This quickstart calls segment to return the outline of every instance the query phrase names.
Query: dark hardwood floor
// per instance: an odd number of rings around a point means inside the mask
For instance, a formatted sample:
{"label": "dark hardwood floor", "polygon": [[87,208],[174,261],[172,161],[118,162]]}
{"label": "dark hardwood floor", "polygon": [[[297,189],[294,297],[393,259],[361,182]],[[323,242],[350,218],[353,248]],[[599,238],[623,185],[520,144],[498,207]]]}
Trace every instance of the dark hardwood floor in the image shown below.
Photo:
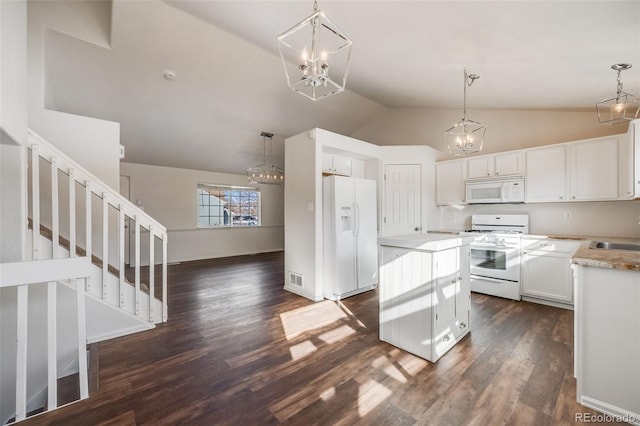
{"label": "dark hardwood floor", "polygon": [[574,424],[576,413],[596,413],[575,403],[575,381],[572,374],[573,312],[525,302],[515,302],[474,293],[472,297],[472,333],[434,365],[378,340],[378,298],[375,290],[337,302],[314,303],[283,290],[283,252],[259,255],[183,263],[169,266],[169,321],[154,330],[99,343],[99,389],[88,399],[27,420],[22,425],[40,424],[71,425],[210,425],[313,424],[430,425],[503,424],[526,425]]}

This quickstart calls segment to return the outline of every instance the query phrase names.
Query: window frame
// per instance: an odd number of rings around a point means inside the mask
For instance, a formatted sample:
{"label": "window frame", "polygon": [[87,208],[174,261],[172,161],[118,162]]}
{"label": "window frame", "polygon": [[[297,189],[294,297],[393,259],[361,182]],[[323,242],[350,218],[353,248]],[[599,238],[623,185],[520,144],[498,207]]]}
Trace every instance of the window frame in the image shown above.
{"label": "window frame", "polygon": [[[262,194],[259,186],[243,186],[202,182],[198,182],[196,189],[196,223],[197,229],[226,229],[239,228],[243,229],[261,227],[262,225]],[[227,204],[229,208],[223,208],[221,202],[219,205],[219,215],[211,215],[211,202],[205,205],[202,201],[203,194],[200,191],[207,191],[211,197],[215,197],[223,201],[222,197],[218,197],[210,192],[226,192],[224,197],[232,200]],[[201,210],[207,206],[209,215],[201,215]],[[257,195],[256,205],[251,205],[253,201],[249,198],[254,196]],[[248,223],[237,223],[235,219],[240,217],[240,221],[248,221]],[[211,224],[213,218],[218,218],[218,224]],[[201,218],[206,218],[209,224],[205,224],[201,222]],[[248,202],[242,202],[242,198],[247,198]],[[237,195],[227,195],[226,193],[237,193]],[[233,202],[233,198],[237,198],[238,202]],[[250,195],[242,195],[247,192]],[[224,213],[228,212],[228,216]]]}

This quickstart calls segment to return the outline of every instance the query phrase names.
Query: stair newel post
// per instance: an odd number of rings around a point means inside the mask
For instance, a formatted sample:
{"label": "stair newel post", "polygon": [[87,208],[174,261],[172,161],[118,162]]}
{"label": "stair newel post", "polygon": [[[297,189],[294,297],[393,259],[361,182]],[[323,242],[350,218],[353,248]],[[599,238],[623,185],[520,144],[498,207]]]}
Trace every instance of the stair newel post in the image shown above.
{"label": "stair newel post", "polygon": [[57,302],[57,284],[55,281],[47,283],[47,338],[48,342],[47,349],[48,355],[47,372],[48,380],[47,393],[48,397],[47,402],[47,409],[52,410],[58,407],[57,398],[57,314],[56,310]]}
{"label": "stair newel post", "polygon": [[168,316],[167,295],[167,286],[168,282],[167,275],[167,235],[165,232],[162,236],[162,315],[163,321],[167,321]]}
{"label": "stair newel post", "polygon": [[[90,263],[92,260],[92,191],[91,187],[92,183],[88,178],[85,182],[85,235],[86,255],[89,259]],[[87,278],[86,282],[87,290],[91,290],[91,280]]]}
{"label": "stair newel post", "polygon": [[134,304],[135,314],[139,316],[140,283],[140,250],[141,252],[140,243],[140,225],[139,221],[140,219],[138,215],[135,215],[135,226],[134,231],[135,229],[135,279]]}
{"label": "stair newel post", "polygon": [[154,323],[154,297],[155,277],[155,273],[154,244],[155,236],[153,230],[152,225],[149,225],[149,290],[149,321]]}
{"label": "stair newel post", "polygon": [[119,208],[119,222],[118,226],[119,236],[119,305],[121,308],[124,307],[124,303],[125,269],[125,220],[124,205],[120,203]]}
{"label": "stair newel post", "polygon": [[75,185],[76,181],[75,176],[75,171],[72,167],[68,170],[69,182],[69,250],[69,257],[77,257],[76,246],[76,190]]}
{"label": "stair newel post", "polygon": [[58,257],[57,254],[59,250],[59,215],[58,172],[58,161],[56,157],[52,156],[50,160],[51,170],[51,214],[52,236],[51,242],[52,246],[51,258],[54,259]]}
{"label": "stair newel post", "polygon": [[26,418],[27,373],[27,334],[28,302],[28,285],[20,285],[17,289],[17,304],[16,355],[16,421],[20,421]]}
{"label": "stair newel post", "polygon": [[103,221],[102,226],[102,274],[102,298],[107,300],[108,294],[108,271],[109,259],[108,252],[109,248],[108,219],[109,208],[108,195],[105,191],[102,194],[102,217]]}
{"label": "stair newel post", "polygon": [[79,376],[80,400],[88,398],[88,376],[87,365],[86,346],[87,342],[86,335],[85,295],[86,279],[80,278],[76,280],[77,313],[78,321],[77,320],[78,336],[78,362]]}
{"label": "stair newel post", "polygon": [[33,144],[31,148],[32,195],[32,259],[36,261],[39,257],[38,251],[40,230],[40,218],[39,169],[39,155],[38,151],[39,149],[37,144]]}

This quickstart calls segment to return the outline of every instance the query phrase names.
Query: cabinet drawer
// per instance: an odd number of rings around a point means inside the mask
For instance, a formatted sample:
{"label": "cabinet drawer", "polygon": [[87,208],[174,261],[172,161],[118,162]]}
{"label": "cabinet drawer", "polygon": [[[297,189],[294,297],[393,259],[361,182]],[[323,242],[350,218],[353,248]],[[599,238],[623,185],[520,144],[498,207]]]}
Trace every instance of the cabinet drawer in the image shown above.
{"label": "cabinet drawer", "polygon": [[573,254],[583,242],[573,241],[563,241],[547,239],[545,240],[528,240],[524,239],[522,242],[522,249],[526,252],[554,252],[568,254]]}

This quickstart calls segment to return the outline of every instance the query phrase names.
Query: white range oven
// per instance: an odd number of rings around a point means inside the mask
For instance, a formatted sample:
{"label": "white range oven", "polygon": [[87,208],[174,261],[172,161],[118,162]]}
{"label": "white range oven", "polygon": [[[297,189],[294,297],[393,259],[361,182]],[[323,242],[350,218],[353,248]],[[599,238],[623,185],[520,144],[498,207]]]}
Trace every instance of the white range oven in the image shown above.
{"label": "white range oven", "polygon": [[475,292],[493,295],[520,301],[520,270],[521,236],[528,232],[528,215],[472,215],[472,230],[463,232],[468,235],[474,235],[475,239],[470,245],[471,290]]}

